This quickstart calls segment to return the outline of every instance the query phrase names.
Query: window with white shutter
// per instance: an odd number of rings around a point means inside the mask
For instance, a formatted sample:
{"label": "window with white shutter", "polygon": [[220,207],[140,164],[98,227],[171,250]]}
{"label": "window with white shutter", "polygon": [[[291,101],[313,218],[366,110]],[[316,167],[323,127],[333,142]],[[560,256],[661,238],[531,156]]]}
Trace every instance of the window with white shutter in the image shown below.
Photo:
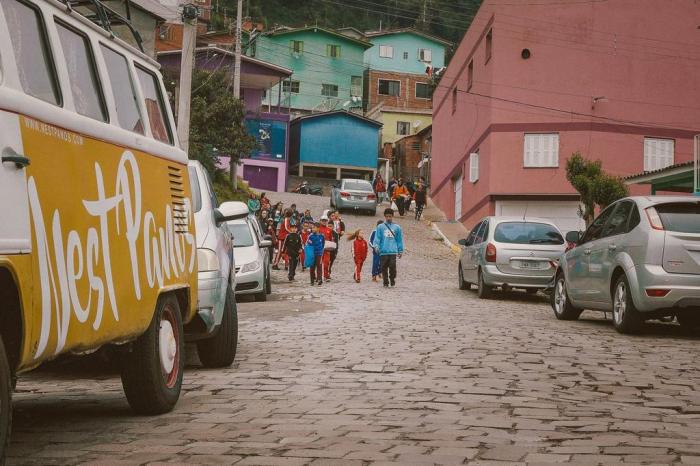
{"label": "window with white shutter", "polygon": [[380,45],[379,50],[379,56],[383,58],[393,58],[394,55],[394,51],[393,46],[384,45]]}
{"label": "window with white shutter", "polygon": [[644,138],[644,171],[653,171],[665,168],[674,164],[675,141],[671,139],[649,138]]}
{"label": "window with white shutter", "polygon": [[470,174],[469,179],[471,183],[477,182],[479,178],[479,153],[470,153]]}
{"label": "window with white shutter", "polygon": [[524,143],[524,167],[528,168],[551,167],[559,167],[559,133],[539,133],[537,134],[525,134]]}

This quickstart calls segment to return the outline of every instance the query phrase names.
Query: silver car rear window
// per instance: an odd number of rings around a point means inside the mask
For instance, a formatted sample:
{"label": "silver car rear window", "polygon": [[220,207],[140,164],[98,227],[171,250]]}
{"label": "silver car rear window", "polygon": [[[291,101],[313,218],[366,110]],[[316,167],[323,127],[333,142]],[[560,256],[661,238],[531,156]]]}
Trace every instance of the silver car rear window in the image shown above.
{"label": "silver car rear window", "polygon": [[514,244],[553,244],[560,245],[564,244],[564,240],[562,236],[556,228],[549,224],[525,222],[504,222],[497,225],[494,235],[495,242]]}
{"label": "silver car rear window", "polygon": [[700,203],[671,203],[654,206],[666,230],[685,233],[700,233]]}
{"label": "silver car rear window", "polygon": [[343,189],[358,191],[372,191],[372,186],[369,182],[365,181],[344,181]]}

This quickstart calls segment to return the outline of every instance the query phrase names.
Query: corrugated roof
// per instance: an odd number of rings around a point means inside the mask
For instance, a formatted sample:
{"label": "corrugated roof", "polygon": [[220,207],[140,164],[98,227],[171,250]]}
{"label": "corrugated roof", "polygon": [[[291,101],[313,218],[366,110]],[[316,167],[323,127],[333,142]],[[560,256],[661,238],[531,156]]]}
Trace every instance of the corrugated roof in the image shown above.
{"label": "corrugated roof", "polygon": [[292,124],[305,120],[341,114],[356,118],[377,126],[378,127],[382,127],[383,123],[377,121],[357,114],[346,110],[337,110],[333,111],[308,115],[302,116],[292,121]]}
{"label": "corrugated roof", "polygon": [[623,177],[623,180],[632,180],[632,179],[651,175],[658,174],[662,174],[665,172],[680,168],[688,167],[692,167],[694,164],[693,161],[679,163],[660,169],[651,171],[647,171],[636,174]]}
{"label": "corrugated roof", "polygon": [[369,38],[373,37],[377,37],[402,33],[409,33],[421,36],[435,41],[443,44],[447,46],[452,46],[453,43],[434,35],[423,32],[413,28],[399,28],[395,29],[376,31],[367,31],[363,34]]}
{"label": "corrugated roof", "polygon": [[294,28],[283,27],[275,30],[262,33],[262,35],[269,35],[267,36],[288,34],[312,30],[315,32],[320,31],[357,44],[367,49],[373,47],[372,43],[347,36],[336,31],[322,27],[316,26],[306,26],[308,27]]}

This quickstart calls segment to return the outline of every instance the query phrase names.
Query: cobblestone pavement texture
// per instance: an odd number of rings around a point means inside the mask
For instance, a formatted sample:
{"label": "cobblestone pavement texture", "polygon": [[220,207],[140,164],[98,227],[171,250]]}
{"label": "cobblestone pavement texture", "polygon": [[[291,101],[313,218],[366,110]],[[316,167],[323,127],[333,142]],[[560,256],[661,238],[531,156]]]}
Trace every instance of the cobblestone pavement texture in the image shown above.
{"label": "cobblestone pavement texture", "polygon": [[[602,316],[586,312],[579,322],[558,322],[543,298],[514,293],[489,301],[479,301],[473,293],[457,290],[455,254],[436,238],[429,226],[407,217],[399,220],[407,236],[407,253],[399,262],[398,287],[386,290],[368,279],[369,263],[362,284],[353,283],[348,245],[343,245],[332,283],[310,288],[305,275],[292,285],[276,271],[272,299],[266,303],[240,303],[240,344],[235,364],[227,370],[207,370],[190,363],[180,403],[172,413],[155,417],[133,416],[122,393],[118,377],[106,367],[93,372],[73,367],[37,371],[20,378],[15,397],[15,424],[8,460],[9,464],[129,464],[162,463],[262,465],[504,464],[700,464],[700,347],[697,339],[683,335],[674,324],[650,324],[641,336],[620,336]],[[315,216],[326,206],[327,198],[284,195],[279,197],[313,208]],[[375,218],[345,215],[349,229],[362,228],[369,234]]]}

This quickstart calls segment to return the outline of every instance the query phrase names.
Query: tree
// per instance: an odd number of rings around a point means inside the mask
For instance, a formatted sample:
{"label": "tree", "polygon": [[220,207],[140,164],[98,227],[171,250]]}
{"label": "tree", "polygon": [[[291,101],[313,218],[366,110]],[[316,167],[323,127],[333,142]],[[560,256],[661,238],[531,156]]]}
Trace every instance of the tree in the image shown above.
{"label": "tree", "polygon": [[594,218],[596,206],[603,209],[615,201],[628,195],[628,190],[620,178],[606,174],[602,169],[601,160],[592,161],[586,159],[577,151],[566,163],[566,175],[567,179],[580,195],[582,207],[579,212],[588,227]]}
{"label": "tree", "polygon": [[230,77],[222,71],[210,72],[196,70],[193,77],[191,109],[189,158],[198,160],[205,166],[212,176],[214,176],[219,156],[231,157],[231,164],[239,161],[242,155],[248,154],[255,149],[257,143],[254,137],[249,134],[244,123],[245,112],[243,104],[240,100],[234,98],[230,84]]}

